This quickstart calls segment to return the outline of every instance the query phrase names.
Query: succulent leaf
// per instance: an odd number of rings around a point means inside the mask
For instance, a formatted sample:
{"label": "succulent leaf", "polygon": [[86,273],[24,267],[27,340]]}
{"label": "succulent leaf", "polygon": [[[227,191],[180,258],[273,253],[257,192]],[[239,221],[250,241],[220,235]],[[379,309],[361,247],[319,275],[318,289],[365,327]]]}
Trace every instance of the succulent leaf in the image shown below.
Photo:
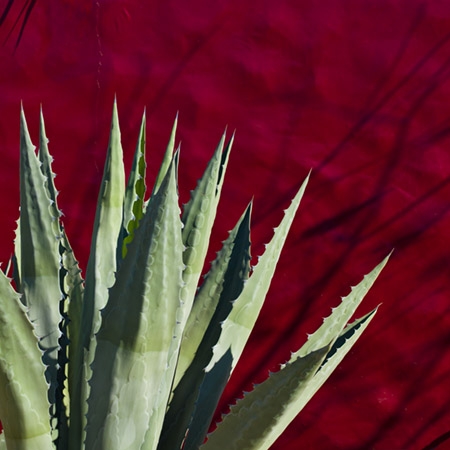
{"label": "succulent leaf", "polygon": [[164,427],[160,439],[158,450],[180,448],[192,416],[195,410],[197,398],[204,375],[204,369],[212,357],[212,349],[220,336],[221,324],[231,311],[233,301],[240,295],[250,270],[250,204],[245,211],[223,245],[197,294],[184,334],[176,374],[174,378],[174,388],[173,395],[165,417]]}
{"label": "succulent leaf", "polygon": [[153,189],[152,195],[156,194],[166,175],[168,169],[170,165],[173,158],[175,146],[176,131],[178,122],[178,114],[177,114],[174,121],[171,132],[168,144],[156,179]]}
{"label": "succulent leaf", "polygon": [[48,450],[53,448],[49,417],[49,410],[50,406],[47,396],[48,386],[44,375],[45,367],[42,361],[42,353],[38,345],[38,339],[34,332],[34,328],[27,316],[27,308],[21,303],[19,294],[14,291],[10,284],[10,280],[0,270],[0,416],[8,449],[14,448],[26,450]]}
{"label": "succulent leaf", "polygon": [[[191,425],[185,443],[186,449],[193,449],[202,444],[208,425],[211,420],[217,404],[210,400],[214,395],[210,389],[215,389],[213,379],[219,378],[221,383],[230,376],[240,356],[253,328],[260,311],[269,288],[283,246],[306,187],[309,175],[303,183],[291,203],[278,227],[275,231],[274,235],[257,264],[238,298],[234,301],[230,314],[222,324],[222,330],[218,341],[213,350],[212,358],[205,369],[205,373],[195,411],[191,421]],[[231,362],[227,356],[224,360],[225,354],[231,355]],[[224,364],[225,360],[231,364]]]}
{"label": "succulent leaf", "polygon": [[[221,323],[228,315],[232,307],[232,302],[236,300],[242,291],[244,283],[248,279],[250,271],[250,228],[251,204],[249,204],[223,245],[199,289],[194,299],[194,303],[185,328],[176,374],[174,381],[174,387],[178,385],[178,381],[192,361],[206,332],[214,320],[215,326]],[[216,342],[208,343],[212,348]]]}
{"label": "succulent leaf", "polygon": [[144,210],[144,199],[146,191],[145,177],[146,173],[145,147],[146,143],[145,126],[146,122],[144,113],[142,119],[138,140],[135,152],[131,171],[125,193],[123,219],[125,236],[123,240],[122,253],[121,257],[124,258],[127,250],[127,246],[132,240],[134,236],[134,232],[143,216]]}
{"label": "succulent leaf", "polygon": [[[186,248],[183,254],[184,262],[186,266],[184,273],[184,279],[186,283],[187,301],[191,303],[185,311],[189,314],[204,264],[204,260],[207,252],[210,236],[216,213],[229,155],[233,141],[233,136],[224,150],[225,137],[224,133],[203,175],[198,182],[195,190],[191,192],[191,198],[184,208],[182,218],[183,226],[183,242]],[[187,317],[183,317],[182,321],[186,323]]]}
{"label": "succulent leaf", "polygon": [[214,350],[215,357],[211,361],[206,371],[208,371],[213,365],[216,357],[231,347],[235,360],[233,367],[237,361],[253,328],[270,286],[271,281],[286,238],[306,188],[309,179],[309,175],[303,183],[293,199],[282,220],[275,232],[273,238],[267,246],[264,253],[260,258],[242,292],[233,304],[233,308],[228,319],[223,323],[221,337],[218,344]]}
{"label": "succulent leaf", "polygon": [[61,429],[58,441],[58,449],[64,450],[68,448],[69,433],[68,428],[71,408],[70,397],[75,391],[79,374],[75,369],[77,367],[71,362],[76,360],[76,356],[81,346],[81,320],[84,290],[84,286],[80,268],[71,247],[64,229],[62,229],[62,240],[61,244],[62,258],[61,278],[62,290],[65,296],[64,309],[64,320],[61,325],[62,331],[65,338],[65,346],[61,346],[60,362],[63,378],[61,405],[61,422],[65,418],[66,425],[66,429]]}
{"label": "succulent leaf", "polygon": [[[83,280],[81,276],[81,272],[66,233],[59,219],[56,224],[60,239],[59,249],[60,257],[60,290],[62,294],[62,300],[60,306],[61,316],[60,328],[62,332],[59,341],[58,367],[56,396],[55,425],[56,432],[54,435],[57,448],[64,449],[68,447],[68,437],[70,409],[70,392],[74,389],[75,381],[74,366],[68,364],[80,344],[81,315],[82,311],[82,299],[84,291]],[[54,183],[55,174],[52,169],[52,158],[48,149],[48,139],[46,135],[43,113],[41,107],[40,116],[40,144],[38,154],[42,172],[45,177],[45,188],[51,201],[50,208],[52,216],[60,218],[62,216],[57,203],[58,192]]]}
{"label": "succulent leaf", "polygon": [[123,219],[123,205],[125,193],[125,178],[123,160],[123,155],[116,102],[114,102],[109,143],[106,161],[98,199],[89,259],[86,274],[81,324],[81,338],[72,363],[77,374],[77,383],[74,387],[71,403],[71,410],[70,449],[78,450],[81,444],[87,409],[88,386],[87,381],[90,377],[90,368],[95,352],[95,345],[94,334],[99,330],[101,319],[100,310],[105,307],[108,297],[108,290],[114,283],[117,266],[117,246],[120,241]]}
{"label": "succulent leaf", "polygon": [[[123,213],[123,206],[125,194],[125,179],[123,161],[123,157],[116,101],[114,104],[109,145],[98,201],[91,246],[91,251],[86,274],[85,298],[83,312],[83,328],[89,331],[88,340],[98,331],[100,324],[100,310],[106,305],[108,297],[108,289],[114,284],[114,274],[116,270],[116,249],[119,235],[121,230]],[[85,348],[89,347],[88,341],[84,341]]]}
{"label": "succulent leaf", "polygon": [[339,306],[335,308],[330,316],[324,319],[322,326],[318,330],[308,337],[307,341],[299,351],[292,354],[292,359],[305,355],[312,351],[322,347],[327,344],[333,339],[336,339],[353,315],[367,293],[387,263],[392,252],[388,256],[383,259],[370,273],[366,275],[358,285],[352,288],[350,294],[343,298]]}
{"label": "succulent leaf", "polygon": [[[51,201],[50,206],[52,217],[59,218],[61,215],[57,203],[57,198],[58,192],[56,189],[54,182],[55,174],[52,169],[52,163],[53,159],[49,152],[48,145],[49,141],[46,135],[43,113],[41,107],[40,116],[40,140],[38,152],[38,158],[41,164],[41,170],[45,178],[44,184],[46,188],[48,196]],[[57,225],[58,227],[60,225],[58,220]]]}
{"label": "succulent leaf", "polygon": [[331,341],[326,347],[316,349],[305,355],[293,358],[277,372],[272,374],[262,383],[256,386],[233,406],[214,431],[208,437],[208,441],[200,448],[206,450],[265,450],[269,448],[298,414],[331,374],[365,329],[375,314],[375,310],[348,327],[341,334],[333,346]]}
{"label": "succulent leaf", "polygon": [[20,218],[18,248],[21,254],[17,256],[20,266],[20,286],[23,302],[27,307],[27,312],[34,325],[40,346],[43,351],[43,360],[46,367],[46,377],[49,384],[49,401],[53,406],[56,402],[58,351],[60,334],[59,325],[61,318],[59,310],[59,304],[62,298],[59,283],[59,271],[60,267],[59,244],[60,236],[58,216],[51,200],[48,195],[48,187],[51,183],[42,171],[42,166],[37,156],[29,135],[24,113],[22,108],[21,113],[21,126],[20,165],[21,169]]}
{"label": "succulent leaf", "polygon": [[287,365],[284,369],[270,375],[266,381],[256,386],[233,406],[230,411],[212,434],[208,436],[208,440],[202,449],[253,450],[261,450],[268,449],[273,442],[272,436],[274,431],[278,428],[280,420],[284,422],[285,416],[292,405],[296,403],[328,353],[330,345],[311,353]]}
{"label": "succulent leaf", "polygon": [[[0,416],[5,432],[0,434],[0,450],[129,450],[268,449],[331,374],[374,317],[376,310],[346,325],[387,262],[389,255],[358,284],[299,350],[275,373],[240,399],[205,442],[205,438],[217,404],[257,320],[288,233],[310,176],[303,182],[252,273],[250,266],[250,204],[228,235],[199,288],[199,281],[204,265],[233,139],[225,146],[225,132],[181,215],[179,205],[177,177],[180,150],[174,151],[177,116],[151,195],[146,201],[145,112],[142,120],[131,171],[126,187],[116,101],[114,102],[108,151],[97,206],[85,281],[62,224],[42,112],[40,116],[40,147],[37,155],[29,137],[23,109],[21,113],[20,169],[21,207],[16,233],[15,252],[6,271],[0,271]],[[12,267],[13,280],[6,278]]]}
{"label": "succulent leaf", "polygon": [[55,403],[52,420],[53,436],[58,449],[63,449],[67,448],[69,414],[68,405],[68,398],[69,394],[68,390],[66,373],[68,368],[68,363],[69,359],[68,350],[69,343],[67,330],[69,319],[67,302],[68,297],[65,293],[65,288],[61,283],[64,277],[65,270],[64,265],[66,260],[62,255],[65,248],[70,248],[67,236],[60,222],[62,214],[58,206],[57,200],[58,192],[54,183],[55,174],[52,169],[52,165],[53,159],[49,152],[48,145],[49,141],[46,135],[43,113],[41,106],[40,115],[40,142],[38,152],[38,156],[41,166],[41,171],[45,178],[45,186],[50,202],[50,212],[55,221],[54,226],[59,236],[60,241],[59,248],[60,258],[59,279],[60,285],[61,299],[60,306],[61,318],[59,327],[61,331],[59,339],[59,345],[57,367],[57,383],[55,393]]}
{"label": "succulent leaf", "polygon": [[[116,282],[110,291],[110,298],[102,314],[102,325],[97,335],[96,356],[92,365],[91,394],[89,400],[86,449],[115,449],[156,448],[157,440],[166,408],[182,332],[178,321],[183,305],[181,293],[183,287],[182,274],[184,266],[182,260],[181,224],[176,184],[175,163],[173,163],[164,182],[150,203],[118,272]],[[105,371],[111,374],[110,381],[105,383]],[[127,305],[126,310],[122,309],[124,298]],[[136,266],[144,270],[135,271]]]}

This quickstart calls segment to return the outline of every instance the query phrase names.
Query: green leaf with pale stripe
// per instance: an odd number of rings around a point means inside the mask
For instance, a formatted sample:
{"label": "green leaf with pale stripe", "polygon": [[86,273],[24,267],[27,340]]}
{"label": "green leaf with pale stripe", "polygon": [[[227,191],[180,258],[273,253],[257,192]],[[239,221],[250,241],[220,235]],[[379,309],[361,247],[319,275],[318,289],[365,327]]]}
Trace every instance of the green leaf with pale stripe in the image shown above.
{"label": "green leaf with pale stripe", "polygon": [[4,435],[8,449],[35,450],[49,450],[53,448],[51,434],[49,415],[50,406],[47,396],[48,386],[44,375],[45,367],[41,359],[42,353],[38,346],[38,339],[35,334],[33,327],[27,315],[27,308],[21,303],[19,294],[14,291],[10,284],[10,280],[0,270],[0,419],[4,431]]}
{"label": "green leaf with pale stripe", "polygon": [[212,357],[212,349],[220,336],[221,324],[231,311],[232,303],[241,293],[250,270],[250,217],[251,205],[249,205],[223,245],[197,294],[184,334],[174,384],[174,392],[165,418],[163,430],[160,439],[158,450],[169,450],[180,447],[194,411],[199,389],[205,373],[204,369]]}
{"label": "green leaf with pale stripe", "polygon": [[[195,297],[193,306],[185,327],[174,383],[175,388],[179,380],[191,363],[196,352],[214,315],[216,315],[219,322],[223,321],[228,314],[232,303],[242,291],[243,284],[248,278],[250,270],[250,226],[251,204],[250,204],[229,235],[213,263]],[[222,307],[217,310],[219,303]]]}
{"label": "green leaf with pale stripe", "polygon": [[252,391],[244,394],[244,398],[237,401],[236,405],[232,406],[229,414],[225,416],[213,433],[209,435],[207,443],[201,447],[202,449],[227,450],[259,450],[268,449],[273,442],[268,443],[274,430],[283,419],[287,409],[293,404],[307,387],[308,383],[314,376],[331,347],[326,347],[309,354],[303,358],[299,358],[280,371],[272,374],[262,384],[256,385]]}
{"label": "green leaf with pale stripe", "polygon": [[280,224],[275,230],[273,238],[266,246],[264,254],[260,257],[257,264],[254,269],[241,294],[233,304],[233,308],[228,318],[222,326],[222,332],[220,340],[214,350],[215,356],[208,366],[207,371],[213,366],[216,358],[231,347],[235,365],[240,356],[256,321],[266,296],[287,236],[299,206],[308,182],[309,175],[303,183],[286,211]]}
{"label": "green leaf with pale stripe", "polygon": [[59,270],[60,274],[60,289],[62,298],[60,304],[61,318],[59,327],[62,333],[59,339],[59,344],[57,368],[57,384],[55,392],[55,406],[52,412],[52,424],[54,439],[57,444],[57,449],[63,449],[67,448],[69,416],[68,403],[67,376],[68,364],[69,359],[68,350],[69,343],[67,334],[68,318],[68,303],[64,288],[61,284],[64,274],[64,259],[62,255],[64,248],[70,247],[67,237],[60,222],[61,213],[58,206],[57,199],[58,194],[54,182],[55,174],[52,169],[52,165],[53,159],[49,152],[48,145],[49,141],[46,135],[43,113],[41,107],[40,116],[40,143],[38,153],[41,171],[45,178],[45,186],[50,202],[50,211],[52,218],[54,218],[54,226],[60,237],[59,253],[60,251],[60,266]]}
{"label": "green leaf with pale stripe", "polygon": [[300,350],[292,354],[292,359],[305,355],[312,351],[322,347],[330,342],[333,338],[335,339],[344,328],[353,315],[367,293],[389,260],[390,254],[380,262],[369,274],[365,275],[362,281],[356,286],[352,288],[350,294],[343,298],[339,306],[335,308],[330,316],[324,319],[322,326],[313,334],[308,336],[308,340]]}
{"label": "green leaf with pale stripe", "polygon": [[123,156],[116,101],[114,103],[109,143],[106,161],[98,199],[91,244],[91,249],[86,274],[81,326],[82,332],[79,346],[72,362],[74,371],[78,374],[77,384],[74,389],[70,405],[71,426],[70,431],[70,449],[79,450],[82,441],[87,405],[88,388],[87,381],[90,377],[90,365],[94,357],[95,347],[93,337],[100,327],[101,318],[100,311],[106,306],[109,288],[114,284],[117,265],[117,249],[123,221],[123,206],[125,191],[125,178],[123,160]]}
{"label": "green leaf with pale stripe", "polygon": [[262,383],[256,386],[233,406],[214,431],[208,436],[208,440],[200,449],[205,450],[268,450],[322,385],[348,352],[373,318],[375,311],[373,311],[349,326],[339,336],[332,339],[337,342],[332,346],[332,341],[325,347],[313,350],[306,355],[292,359],[277,372],[272,374]]}
{"label": "green leaf with pale stripe", "polygon": [[[86,282],[83,315],[83,327],[87,332],[88,339],[98,330],[100,325],[100,310],[106,305],[108,297],[108,289],[114,284],[114,274],[116,270],[116,249],[119,235],[121,230],[123,213],[123,205],[125,193],[125,180],[122,149],[116,102],[114,104],[109,145],[97,206],[91,245],[91,250],[86,275]],[[88,348],[88,340],[84,344]]]}
{"label": "green leaf with pale stripe", "polygon": [[[207,444],[201,448],[210,449],[251,449],[258,450],[268,449],[323,384],[342,360],[373,318],[375,310],[343,329],[346,323],[370,288],[387,262],[388,256],[369,274],[365,276],[362,282],[357,286],[353,288],[351,294],[342,301],[341,305],[334,309],[332,315],[324,320],[324,324],[314,334],[310,336],[308,342],[298,351],[292,354],[290,362],[283,366],[282,370],[257,387],[242,400],[238,401],[239,407],[232,408],[230,415],[226,417],[213,434]],[[290,393],[293,399],[289,402],[285,399],[277,406],[281,409],[278,413],[273,408],[278,404],[273,397],[269,407],[264,408],[263,399],[267,399],[269,392],[274,392],[274,388],[269,381],[277,378],[284,379],[282,371],[291,370],[292,365],[298,361],[309,357],[313,353],[321,350],[328,340],[328,345],[333,345],[319,371],[304,384],[300,385],[297,394],[293,389]],[[241,436],[236,425],[237,421],[248,427],[253,427],[251,434],[257,429],[261,430],[257,438],[249,439],[248,435]],[[232,426],[236,440],[228,440],[226,446],[222,445],[224,435],[228,433]],[[257,405],[261,412],[257,415],[249,404]],[[250,433],[248,429],[241,433]],[[269,427],[267,421],[272,422]]]}
{"label": "green leaf with pale stripe", "polygon": [[35,152],[35,148],[31,141],[28,131],[24,113],[22,108],[21,112],[20,179],[20,224],[18,228],[20,233],[17,249],[20,253],[17,257],[20,264],[20,288],[23,295],[22,300],[27,307],[28,314],[35,327],[36,333],[40,339],[39,344],[43,351],[43,362],[47,366],[46,377],[49,384],[49,398],[51,405],[55,404],[55,394],[57,386],[58,342],[60,335],[59,324],[61,320],[59,309],[59,304],[62,298],[59,283],[59,273],[60,263],[59,248],[60,232],[57,212],[48,194],[48,187],[49,181],[42,172],[40,162]]}
{"label": "green leaf with pale stripe", "polygon": [[232,359],[230,368],[224,366],[225,370],[232,372],[238,360],[249,337],[261,309],[285,241],[306,187],[309,177],[308,176],[293,199],[273,237],[260,258],[249,279],[245,284],[242,292],[234,303],[232,310],[227,318],[223,323],[220,337],[213,350],[213,355],[205,370],[205,375],[200,392],[185,445],[186,450],[195,449],[202,443],[215,409],[216,405],[208,400],[214,394],[209,390],[214,388],[213,375],[221,379],[226,376],[222,374],[217,375],[217,370],[213,370],[215,365],[221,360],[225,353],[230,352]]}
{"label": "green leaf with pale stripe", "polygon": [[174,161],[157,193],[151,201],[118,272],[116,282],[110,291],[110,298],[102,314],[102,325],[97,335],[96,355],[92,365],[93,375],[90,381],[91,391],[89,402],[86,443],[86,449],[123,450],[141,448],[152,449],[156,446],[169,395],[182,333],[179,322],[183,305],[181,293],[183,287],[182,274],[183,267],[182,257],[181,224],[176,183],[176,165]]}
{"label": "green leaf with pale stripe", "polygon": [[[186,283],[187,300],[190,306],[185,310],[189,313],[195,295],[208,248],[212,228],[216,214],[229,156],[233,141],[234,135],[224,150],[225,138],[225,132],[196,187],[191,193],[190,201],[184,207],[182,218],[183,226],[183,242],[186,248],[183,255],[183,259],[186,266],[183,277]],[[183,321],[187,320],[186,316]]]}

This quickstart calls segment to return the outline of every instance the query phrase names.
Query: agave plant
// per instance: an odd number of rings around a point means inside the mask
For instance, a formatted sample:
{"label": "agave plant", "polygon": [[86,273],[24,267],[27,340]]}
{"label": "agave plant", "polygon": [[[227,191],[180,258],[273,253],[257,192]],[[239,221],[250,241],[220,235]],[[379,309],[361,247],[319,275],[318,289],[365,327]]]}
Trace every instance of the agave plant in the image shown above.
{"label": "agave plant", "polygon": [[387,258],[357,285],[299,350],[279,369],[236,403],[209,436],[208,429],[223,390],[241,354],[259,314],[284,243],[309,178],[300,187],[255,268],[250,266],[250,205],[246,208],[201,282],[201,276],[232,143],[224,134],[182,213],[179,207],[177,184],[179,151],[174,148],[176,119],[159,173],[152,189],[147,195],[145,177],[145,113],[142,121],[133,164],[127,185],[125,181],[117,108],[114,104],[108,151],[94,223],[90,255],[84,281],[61,221],[42,113],[40,123],[40,144],[37,154],[30,139],[23,110],[21,114],[20,154],[20,210],[14,255],[8,269],[0,274],[0,417],[3,427],[0,448],[28,450],[85,450],[263,449],[268,449],[330,375],[373,318],[375,310],[352,323],[347,323],[386,263]]}

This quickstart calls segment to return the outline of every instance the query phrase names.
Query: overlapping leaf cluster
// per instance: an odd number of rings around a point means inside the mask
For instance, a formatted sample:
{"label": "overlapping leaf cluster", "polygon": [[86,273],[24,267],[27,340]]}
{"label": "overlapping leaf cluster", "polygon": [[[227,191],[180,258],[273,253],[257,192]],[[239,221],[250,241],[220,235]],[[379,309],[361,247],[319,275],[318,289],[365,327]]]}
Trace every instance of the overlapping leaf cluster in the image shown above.
{"label": "overlapping leaf cluster", "polygon": [[144,114],[129,180],[125,182],[117,109],[114,105],[108,152],[97,207],[88,265],[84,281],[62,224],[42,115],[38,154],[30,139],[23,111],[21,117],[20,168],[20,214],[15,243],[12,280],[0,271],[0,419],[4,427],[0,449],[119,450],[267,449],[272,444],[332,372],[371,321],[374,311],[348,325],[348,321],[384,266],[386,259],[363,279],[281,369],[240,399],[205,442],[209,425],[222,392],[242,352],[258,316],[288,232],[306,187],[307,178],[300,188],[255,267],[250,267],[250,204],[228,236],[205,278],[200,281],[233,138],[227,144],[223,136],[190,200],[180,212],[177,185],[179,151],[174,149],[176,120],[157,179],[150,193],[146,194],[145,171],[145,118]]}

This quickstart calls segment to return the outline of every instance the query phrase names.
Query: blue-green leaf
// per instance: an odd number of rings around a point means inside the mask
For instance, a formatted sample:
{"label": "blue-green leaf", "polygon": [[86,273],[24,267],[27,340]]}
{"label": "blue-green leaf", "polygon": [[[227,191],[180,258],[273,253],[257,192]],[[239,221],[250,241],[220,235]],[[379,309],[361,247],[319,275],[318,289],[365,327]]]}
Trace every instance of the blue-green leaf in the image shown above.
{"label": "blue-green leaf", "polygon": [[27,316],[27,308],[21,303],[19,294],[14,291],[10,284],[10,280],[0,270],[0,420],[3,427],[6,444],[9,449],[34,450],[48,450],[53,449],[49,415],[50,406],[47,396],[48,386],[44,375],[45,367],[41,359],[42,353],[38,346],[38,341],[31,323]]}
{"label": "blue-green leaf", "polygon": [[183,307],[182,292],[183,285],[182,276],[183,269],[180,213],[176,185],[176,165],[174,161],[162,185],[150,203],[118,272],[116,282],[110,292],[110,298],[102,314],[102,324],[97,336],[96,354],[92,365],[93,375],[90,381],[91,391],[89,402],[86,444],[86,450],[110,450],[155,449],[168,400],[182,334],[179,322]]}
{"label": "blue-green leaf", "polygon": [[85,283],[84,297],[82,309],[81,332],[80,344],[72,361],[73,369],[76,374],[77,383],[71,396],[70,411],[70,450],[79,450],[83,439],[83,432],[87,407],[88,388],[87,381],[90,377],[90,368],[95,352],[95,341],[93,337],[100,327],[101,317],[100,312],[107,304],[109,288],[114,284],[117,267],[117,249],[123,222],[123,206],[125,191],[125,178],[123,160],[123,156],[116,101],[114,103],[108,151],[98,200]]}
{"label": "blue-green leaf", "polygon": [[[17,243],[16,254],[20,267],[18,271],[23,302],[27,307],[28,314],[35,327],[36,333],[39,338],[39,344],[43,352],[43,362],[47,366],[46,377],[49,384],[49,398],[51,405],[55,404],[55,395],[57,387],[58,353],[60,333],[59,326],[61,319],[59,304],[62,298],[59,282],[60,259],[59,250],[60,237],[59,216],[57,209],[49,196],[49,191],[52,181],[44,174],[29,135],[24,113],[22,108],[21,113],[20,177],[20,221],[18,229],[20,234]],[[41,123],[41,143],[46,144],[45,132],[43,132]]]}
{"label": "blue-green leaf", "polygon": [[125,192],[123,220],[123,231],[125,234],[122,247],[122,253],[121,258],[125,257],[127,249],[127,245],[133,240],[135,230],[143,216],[144,210],[144,199],[146,191],[146,185],[145,181],[146,169],[145,149],[146,141],[145,126],[146,122],[144,113],[142,120],[131,171]]}
{"label": "blue-green leaf", "polygon": [[[221,323],[226,319],[232,308],[232,303],[241,293],[250,270],[250,216],[251,206],[250,204],[224,243],[204,281],[197,295],[184,334],[174,384],[174,392],[165,419],[163,431],[159,443],[158,450],[168,450],[180,447],[195,409],[200,387],[205,374],[204,369],[212,357],[212,348],[216,344],[221,332]],[[219,394],[221,389],[216,389]]]}
{"label": "blue-green leaf", "polygon": [[[230,314],[222,324],[222,328],[219,340],[213,349],[213,354],[210,361],[205,369],[205,375],[200,390],[199,397],[196,403],[196,408],[185,443],[185,450],[195,450],[202,443],[217,404],[210,399],[218,397],[215,392],[217,388],[215,380],[219,379],[219,385],[225,383],[236,365],[256,321],[267,293],[280,255],[289,230],[301,200],[309,178],[307,177],[292,201],[284,216],[271,241],[266,247],[264,254],[260,257],[258,263],[239,296],[233,304]],[[230,359],[224,357],[230,354]],[[228,364],[223,363],[226,359]]]}

